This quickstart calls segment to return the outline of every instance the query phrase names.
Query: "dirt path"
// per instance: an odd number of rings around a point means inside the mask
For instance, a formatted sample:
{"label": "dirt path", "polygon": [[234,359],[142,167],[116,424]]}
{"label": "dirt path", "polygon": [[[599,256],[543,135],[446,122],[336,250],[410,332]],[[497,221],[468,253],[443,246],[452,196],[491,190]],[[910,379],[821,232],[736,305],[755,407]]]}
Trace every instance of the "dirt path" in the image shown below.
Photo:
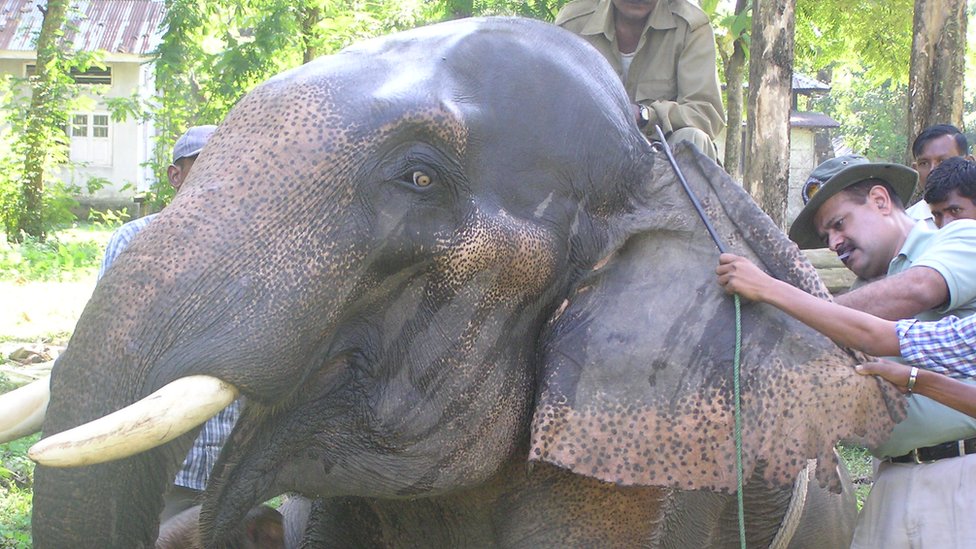
{"label": "dirt path", "polygon": [[95,274],[75,282],[32,282],[24,284],[9,282],[0,282],[0,339],[8,341],[14,340],[30,342],[65,339],[73,330],[76,323],[95,286]]}

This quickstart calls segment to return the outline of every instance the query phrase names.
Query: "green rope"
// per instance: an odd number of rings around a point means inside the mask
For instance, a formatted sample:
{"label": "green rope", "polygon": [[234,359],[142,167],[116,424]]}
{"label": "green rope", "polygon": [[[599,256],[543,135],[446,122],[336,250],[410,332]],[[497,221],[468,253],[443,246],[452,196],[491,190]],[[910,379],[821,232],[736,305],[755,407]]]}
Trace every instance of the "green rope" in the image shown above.
{"label": "green rope", "polygon": [[734,294],[736,336],[733,369],[735,430],[737,490],[738,521],[740,545],[741,549],[746,549],[744,514],[743,487],[744,475],[742,457],[742,439],[740,393],[740,363],[742,334],[741,323],[741,313],[740,296]]}
{"label": "green rope", "polygon": [[[733,370],[735,428],[734,429],[736,451],[737,493],[739,533],[741,549],[746,549],[743,494],[742,436],[741,427],[740,392],[740,362],[742,333],[741,332],[741,311],[739,295],[734,296],[735,307],[736,341]],[[704,211],[700,203],[688,184],[670,149],[665,135],[660,126],[655,126],[659,140],[654,146],[665,153],[677,177],[706,228],[709,234],[721,253],[726,253],[726,248]]]}

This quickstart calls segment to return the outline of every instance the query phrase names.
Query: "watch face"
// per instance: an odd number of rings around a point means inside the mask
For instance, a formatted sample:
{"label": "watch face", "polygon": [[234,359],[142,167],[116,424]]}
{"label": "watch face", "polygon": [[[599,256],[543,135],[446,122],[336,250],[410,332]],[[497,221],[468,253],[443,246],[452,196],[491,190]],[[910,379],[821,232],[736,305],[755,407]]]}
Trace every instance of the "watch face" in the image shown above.
{"label": "watch face", "polygon": [[644,105],[640,105],[639,110],[640,122],[641,126],[646,125],[650,120],[650,115],[649,108]]}

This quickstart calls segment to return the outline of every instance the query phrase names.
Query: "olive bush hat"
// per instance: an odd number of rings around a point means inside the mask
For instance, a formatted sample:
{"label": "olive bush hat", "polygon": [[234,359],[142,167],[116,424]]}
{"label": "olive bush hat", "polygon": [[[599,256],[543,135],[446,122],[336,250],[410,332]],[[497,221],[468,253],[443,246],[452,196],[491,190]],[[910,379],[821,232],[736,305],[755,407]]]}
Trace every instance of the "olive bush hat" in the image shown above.
{"label": "olive bush hat", "polygon": [[859,155],[845,155],[825,161],[815,168],[804,186],[804,197],[809,199],[789,229],[789,237],[802,249],[825,247],[814,226],[813,219],[820,207],[831,197],[850,186],[867,179],[878,179],[887,182],[894,190],[903,204],[907,204],[915,188],[918,178],[917,171],[902,165],[890,163],[873,163]]}

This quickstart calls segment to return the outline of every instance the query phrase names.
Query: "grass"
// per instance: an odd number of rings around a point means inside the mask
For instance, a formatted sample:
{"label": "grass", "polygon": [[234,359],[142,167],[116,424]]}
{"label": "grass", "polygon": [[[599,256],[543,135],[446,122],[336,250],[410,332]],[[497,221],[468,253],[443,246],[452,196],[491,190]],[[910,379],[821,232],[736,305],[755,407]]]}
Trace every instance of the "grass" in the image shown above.
{"label": "grass", "polygon": [[0,295],[4,296],[4,305],[0,310],[0,343],[11,341],[39,341],[58,344],[65,344],[93,289],[104,250],[113,228],[103,225],[83,224],[56,233],[44,243],[29,240],[22,244],[11,244],[0,240]]}
{"label": "grass", "polygon": [[22,549],[31,548],[30,519],[31,515],[32,487],[34,464],[26,456],[27,449],[38,440],[39,434],[5,444],[0,445],[0,547]]}
{"label": "grass", "polygon": [[[94,288],[98,268],[113,227],[93,224],[81,224],[66,230],[57,232],[46,242],[29,241],[18,245],[0,241],[0,293],[3,297],[0,313],[0,363],[5,367],[15,367],[5,363],[10,352],[24,343],[42,342],[53,345],[65,345],[83,308]],[[30,528],[34,463],[26,457],[27,450],[40,436],[33,436],[0,445],[0,548],[25,549],[32,547]],[[0,373],[0,394],[16,387]]]}
{"label": "grass", "polygon": [[860,447],[839,445],[838,450],[841,458],[847,466],[849,470],[855,490],[855,494],[857,499],[857,506],[860,511],[866,500],[873,481],[873,476],[872,455],[865,449]]}

